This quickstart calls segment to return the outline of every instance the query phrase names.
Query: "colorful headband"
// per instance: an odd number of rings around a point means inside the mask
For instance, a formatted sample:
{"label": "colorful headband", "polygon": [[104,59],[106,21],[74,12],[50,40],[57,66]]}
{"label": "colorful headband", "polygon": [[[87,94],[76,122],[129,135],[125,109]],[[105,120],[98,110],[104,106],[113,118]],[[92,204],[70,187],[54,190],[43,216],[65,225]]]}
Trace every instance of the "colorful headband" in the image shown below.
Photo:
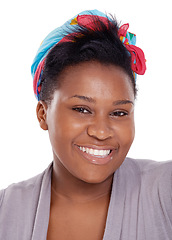
{"label": "colorful headband", "polygon": [[[107,19],[111,21],[113,20],[103,13],[97,10],[93,10],[91,11],[83,11],[78,15],[68,21],[60,27],[51,32],[42,42],[34,59],[33,63],[31,67],[31,71],[33,79],[33,87],[36,98],[40,101],[41,81],[41,77],[43,72],[46,56],[55,45],[62,42],[69,41],[69,38],[67,38],[69,35],[76,34],[73,29],[68,26],[72,25],[76,25],[83,26],[90,29],[94,30],[95,20],[91,16],[95,16],[105,24],[107,24]],[[136,40],[136,35],[133,34],[127,31],[129,27],[129,24],[124,24],[119,28],[118,33],[119,38],[126,48],[131,55],[131,67],[136,80],[136,74],[144,75],[146,69],[145,58],[143,51],[139,48],[135,46]]]}

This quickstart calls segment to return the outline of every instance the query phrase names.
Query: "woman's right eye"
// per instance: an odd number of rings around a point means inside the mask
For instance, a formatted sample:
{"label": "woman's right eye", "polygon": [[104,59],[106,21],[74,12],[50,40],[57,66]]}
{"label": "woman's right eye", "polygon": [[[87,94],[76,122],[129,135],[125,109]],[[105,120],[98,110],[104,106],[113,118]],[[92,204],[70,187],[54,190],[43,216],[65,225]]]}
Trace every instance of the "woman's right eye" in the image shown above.
{"label": "woman's right eye", "polygon": [[73,108],[72,109],[72,110],[77,111],[77,112],[86,114],[91,113],[89,110],[83,107],[75,107]]}

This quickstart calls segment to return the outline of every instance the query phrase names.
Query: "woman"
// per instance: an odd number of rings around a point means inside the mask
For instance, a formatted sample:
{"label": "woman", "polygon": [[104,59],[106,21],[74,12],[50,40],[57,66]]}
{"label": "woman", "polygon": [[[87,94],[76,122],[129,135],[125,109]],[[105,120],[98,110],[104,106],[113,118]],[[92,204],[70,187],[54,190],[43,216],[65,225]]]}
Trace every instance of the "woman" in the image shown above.
{"label": "woman", "polygon": [[11,186],[0,192],[0,239],[17,240],[17,239],[48,240],[63,239],[78,240],[120,240],[171,239],[172,233],[172,206],[171,189],[172,161],[160,163],[148,160],[137,160],[126,157],[134,138],[134,103],[137,91],[136,86],[136,74],[144,74],[146,68],[143,50],[135,46],[135,35],[128,32],[128,24],[119,27],[115,20],[96,10],[83,12],[49,34],[44,40],[37,53],[32,66],[32,72],[34,80],[34,91],[38,100],[37,115],[40,126],[43,130],[48,130],[53,152],[53,163],[41,174],[31,179]]}

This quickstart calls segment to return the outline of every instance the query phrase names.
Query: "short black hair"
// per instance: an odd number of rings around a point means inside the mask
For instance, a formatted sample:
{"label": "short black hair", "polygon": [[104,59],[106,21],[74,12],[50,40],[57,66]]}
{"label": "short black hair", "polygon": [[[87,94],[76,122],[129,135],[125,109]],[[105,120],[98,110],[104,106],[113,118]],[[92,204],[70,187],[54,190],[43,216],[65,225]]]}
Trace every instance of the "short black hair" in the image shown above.
{"label": "short black hair", "polygon": [[68,40],[64,42],[59,43],[53,47],[47,56],[45,62],[44,70],[41,79],[41,85],[40,100],[50,103],[53,97],[53,93],[57,90],[60,85],[58,81],[58,77],[61,72],[68,66],[76,65],[82,62],[92,61],[96,61],[105,64],[112,64],[120,67],[129,75],[133,89],[135,98],[137,93],[136,85],[135,80],[131,66],[131,57],[129,53],[121,41],[118,36],[118,31],[119,27],[117,22],[115,18],[111,16],[112,20],[111,22],[107,17],[107,22],[103,22],[96,16],[92,16],[94,23],[94,29],[92,28],[77,25],[71,26],[76,34],[72,34],[67,36]]}

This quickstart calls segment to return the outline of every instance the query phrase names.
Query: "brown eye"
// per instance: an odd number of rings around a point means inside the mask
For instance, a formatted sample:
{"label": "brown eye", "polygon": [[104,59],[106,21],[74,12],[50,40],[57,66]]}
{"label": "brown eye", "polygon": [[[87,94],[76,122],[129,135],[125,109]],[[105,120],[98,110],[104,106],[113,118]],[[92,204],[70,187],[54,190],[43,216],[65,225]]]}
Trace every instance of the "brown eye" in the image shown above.
{"label": "brown eye", "polygon": [[73,110],[78,112],[81,113],[86,114],[91,113],[89,110],[83,107],[76,107],[71,109],[73,109]]}
{"label": "brown eye", "polygon": [[110,116],[121,117],[128,115],[128,113],[124,111],[116,111],[110,114],[112,115]]}

